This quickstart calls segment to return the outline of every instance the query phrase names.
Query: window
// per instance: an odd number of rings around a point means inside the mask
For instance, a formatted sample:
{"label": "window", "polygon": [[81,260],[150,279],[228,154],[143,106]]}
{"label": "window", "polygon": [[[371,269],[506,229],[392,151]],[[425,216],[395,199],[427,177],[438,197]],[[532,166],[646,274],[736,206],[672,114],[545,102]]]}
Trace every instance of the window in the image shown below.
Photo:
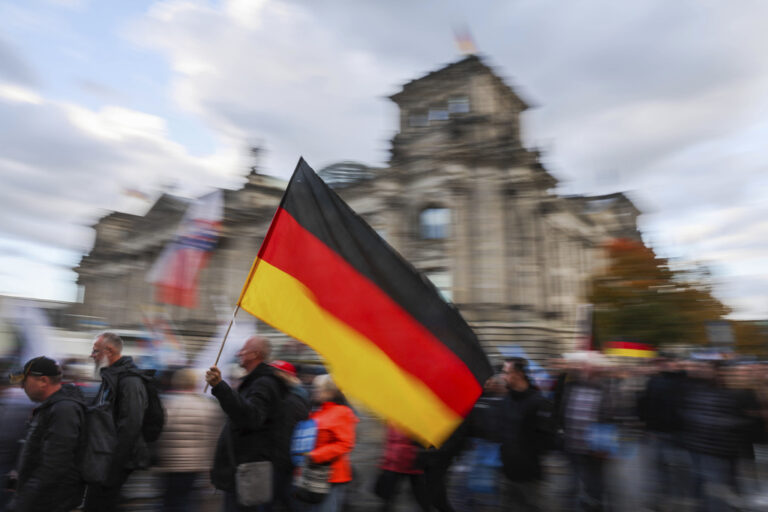
{"label": "window", "polygon": [[427,208],[421,212],[419,220],[420,224],[420,236],[424,239],[442,239],[447,238],[450,234],[450,229],[451,213],[449,208]]}
{"label": "window", "polygon": [[449,119],[449,114],[448,110],[444,107],[434,107],[429,110],[428,117],[428,121],[444,121]]}
{"label": "window", "polygon": [[414,127],[423,127],[428,125],[428,115],[424,112],[415,112],[410,114],[409,119],[409,126]]}
{"label": "window", "polygon": [[443,299],[447,302],[452,302],[452,276],[446,271],[433,271],[431,272],[426,272],[426,275],[429,279],[439,291]]}
{"label": "window", "polygon": [[469,99],[466,97],[457,97],[448,101],[448,110],[450,114],[461,114],[470,112],[470,108]]}

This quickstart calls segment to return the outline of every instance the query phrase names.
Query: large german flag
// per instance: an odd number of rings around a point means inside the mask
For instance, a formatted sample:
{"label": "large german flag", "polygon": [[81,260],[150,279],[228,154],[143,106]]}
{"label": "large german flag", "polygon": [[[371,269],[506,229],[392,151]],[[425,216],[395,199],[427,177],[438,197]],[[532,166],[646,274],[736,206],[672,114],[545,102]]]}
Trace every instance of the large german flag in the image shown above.
{"label": "large german flag", "polygon": [[320,179],[304,160],[300,158],[237,303],[244,309],[267,323],[310,346],[323,356],[341,389],[427,444],[440,445],[470,411],[491,372],[490,364],[474,334],[455,308],[442,300],[436,288],[410,265]]}

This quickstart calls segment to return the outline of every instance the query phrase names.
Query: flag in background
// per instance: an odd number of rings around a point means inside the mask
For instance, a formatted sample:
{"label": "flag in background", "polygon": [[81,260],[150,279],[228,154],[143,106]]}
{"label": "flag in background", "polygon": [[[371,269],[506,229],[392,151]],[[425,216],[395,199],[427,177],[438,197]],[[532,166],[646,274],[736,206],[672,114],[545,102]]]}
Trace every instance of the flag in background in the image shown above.
{"label": "flag in background", "polygon": [[656,349],[651,345],[642,343],[619,341],[612,341],[607,342],[603,352],[608,355],[630,357],[651,358],[657,355]]}
{"label": "flag in background", "polygon": [[474,40],[467,26],[466,25],[462,25],[454,28],[454,36],[456,44],[460,52],[464,55],[472,55],[477,53],[477,49],[475,45]]}
{"label": "flag in background", "polygon": [[324,357],[335,380],[342,390],[426,444],[440,445],[469,413],[492,371],[489,361],[474,334],[455,308],[442,300],[436,288],[393,249],[322,181],[304,160],[300,159],[253,265],[238,302],[242,308],[265,322],[312,347]]}
{"label": "flag in background", "polygon": [[156,308],[142,308],[142,321],[151,341],[153,350],[151,352],[157,363],[162,368],[166,368],[185,365],[187,362],[184,348],[177,334],[177,330],[170,317],[164,309]]}
{"label": "flag in background", "polygon": [[155,297],[157,302],[195,309],[197,305],[197,282],[200,271],[204,268],[217,241],[223,215],[223,199],[221,190],[217,190],[199,198],[189,207],[180,224],[173,242],[166,246],[150,271],[147,280],[155,285]]}

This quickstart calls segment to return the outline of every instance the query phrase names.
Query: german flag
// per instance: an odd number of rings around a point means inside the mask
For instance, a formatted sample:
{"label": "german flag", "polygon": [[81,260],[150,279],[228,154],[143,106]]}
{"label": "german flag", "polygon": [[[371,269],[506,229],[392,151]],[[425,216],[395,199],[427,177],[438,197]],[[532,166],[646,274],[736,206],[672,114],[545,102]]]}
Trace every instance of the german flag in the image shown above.
{"label": "german flag", "polygon": [[300,159],[253,265],[238,302],[242,308],[265,322],[310,346],[323,356],[340,388],[346,393],[426,444],[438,446],[448,437],[472,408],[492,370],[487,358],[473,332],[453,306],[443,301],[435,287],[408,263],[322,181],[304,160]]}
{"label": "german flag", "polygon": [[630,357],[651,358],[656,356],[656,351],[654,347],[650,345],[641,343],[618,341],[607,342],[604,353],[608,355],[612,355]]}

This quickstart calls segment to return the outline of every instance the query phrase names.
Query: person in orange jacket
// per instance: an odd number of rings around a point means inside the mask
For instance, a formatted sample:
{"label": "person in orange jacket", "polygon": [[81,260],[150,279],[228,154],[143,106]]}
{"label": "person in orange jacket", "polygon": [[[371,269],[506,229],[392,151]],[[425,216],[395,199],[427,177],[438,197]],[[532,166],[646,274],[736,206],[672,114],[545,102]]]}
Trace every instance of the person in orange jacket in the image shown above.
{"label": "person in orange jacket", "polygon": [[311,461],[319,464],[330,463],[331,467],[329,479],[331,486],[330,492],[322,502],[311,506],[310,512],[337,512],[341,510],[343,503],[346,484],[352,480],[352,472],[349,455],[355,446],[355,430],[358,419],[350,407],[344,405],[347,401],[328,374],[316,377],[313,383],[313,399],[321,406],[309,416],[317,423],[317,441],[314,449],[307,454]]}

